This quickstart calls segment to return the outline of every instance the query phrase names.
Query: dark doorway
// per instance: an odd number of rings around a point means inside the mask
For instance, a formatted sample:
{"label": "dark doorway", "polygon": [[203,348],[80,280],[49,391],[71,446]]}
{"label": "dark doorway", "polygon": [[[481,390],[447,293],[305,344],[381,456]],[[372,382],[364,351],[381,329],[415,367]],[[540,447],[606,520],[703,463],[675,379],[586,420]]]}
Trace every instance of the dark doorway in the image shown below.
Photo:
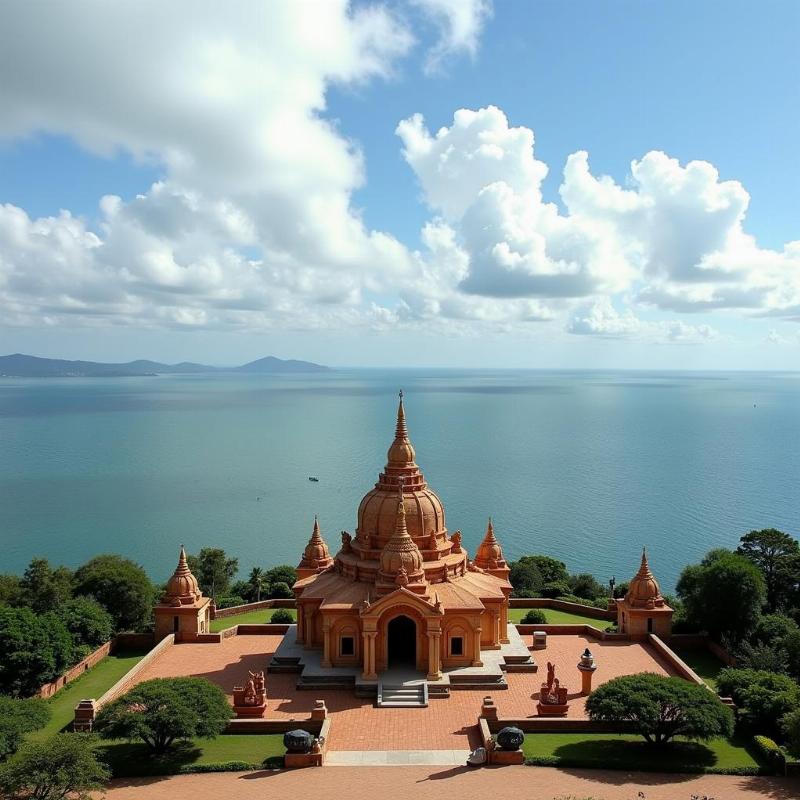
{"label": "dark doorway", "polygon": [[390,621],[387,628],[388,642],[388,668],[406,667],[416,669],[416,623],[407,616],[399,616]]}

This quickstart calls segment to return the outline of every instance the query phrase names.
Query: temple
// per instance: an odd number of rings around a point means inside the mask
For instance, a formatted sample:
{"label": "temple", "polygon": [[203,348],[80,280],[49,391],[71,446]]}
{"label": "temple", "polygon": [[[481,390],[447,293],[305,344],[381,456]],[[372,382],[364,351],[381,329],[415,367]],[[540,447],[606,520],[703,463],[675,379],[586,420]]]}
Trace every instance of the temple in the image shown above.
{"label": "temple", "polygon": [[645,640],[648,634],[653,633],[668,642],[672,632],[672,623],[673,609],[667,605],[661,593],[659,585],[649,566],[646,552],[643,548],[640,568],[629,584],[629,588],[624,597],[615,601],[617,610],[617,625],[619,632],[630,635],[633,640]]}
{"label": "temple", "polygon": [[383,473],[359,505],[355,535],[342,531],[341,549],[332,558],[315,518],[313,533],[298,567],[298,579],[294,586],[298,610],[297,645],[308,651],[320,650],[320,668],[356,668],[363,680],[372,681],[389,668],[408,668],[425,673],[428,682],[440,680],[444,669],[482,668],[489,652],[502,650],[509,645],[508,599],[511,592],[508,568],[491,523],[473,561],[469,559],[458,531],[448,535],[443,504],[427,483],[415,460],[416,452],[409,438],[401,392],[394,437]]}

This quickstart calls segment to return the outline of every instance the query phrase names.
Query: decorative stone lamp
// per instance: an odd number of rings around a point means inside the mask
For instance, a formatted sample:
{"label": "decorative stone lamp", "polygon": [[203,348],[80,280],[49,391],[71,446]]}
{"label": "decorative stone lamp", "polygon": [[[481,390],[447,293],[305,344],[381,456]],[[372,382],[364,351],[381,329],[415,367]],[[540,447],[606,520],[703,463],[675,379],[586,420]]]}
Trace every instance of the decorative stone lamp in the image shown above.
{"label": "decorative stone lamp", "polygon": [[592,688],[592,680],[593,674],[597,667],[593,656],[588,647],[584,651],[577,666],[581,674],[581,694],[585,696],[590,695]]}

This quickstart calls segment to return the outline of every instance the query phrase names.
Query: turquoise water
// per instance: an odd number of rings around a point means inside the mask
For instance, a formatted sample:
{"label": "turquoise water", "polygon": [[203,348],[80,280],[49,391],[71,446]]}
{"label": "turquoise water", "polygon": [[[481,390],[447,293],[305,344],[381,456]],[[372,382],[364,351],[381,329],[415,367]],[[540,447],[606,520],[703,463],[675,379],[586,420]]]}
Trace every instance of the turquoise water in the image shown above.
{"label": "turquoise water", "polygon": [[627,580],[636,570],[641,545],[647,545],[652,566],[668,590],[683,567],[716,546],[734,546],[740,534],[754,527],[776,527],[800,534],[800,374],[590,372],[400,371],[358,370],[308,376],[169,376],[153,378],[0,380],[0,571],[20,571],[35,554],[73,567],[100,551],[120,552],[141,562],[156,580],[171,573],[181,542],[191,551],[217,544],[239,557],[243,572],[255,564],[296,563],[317,513],[330,545],[338,545],[340,529],[354,530],[358,501],[374,484],[392,437],[398,388],[404,388],[410,433],[424,474],[445,503],[449,531],[462,530],[466,546],[473,552],[491,513],[507,558],[540,551],[562,558],[571,570]]}

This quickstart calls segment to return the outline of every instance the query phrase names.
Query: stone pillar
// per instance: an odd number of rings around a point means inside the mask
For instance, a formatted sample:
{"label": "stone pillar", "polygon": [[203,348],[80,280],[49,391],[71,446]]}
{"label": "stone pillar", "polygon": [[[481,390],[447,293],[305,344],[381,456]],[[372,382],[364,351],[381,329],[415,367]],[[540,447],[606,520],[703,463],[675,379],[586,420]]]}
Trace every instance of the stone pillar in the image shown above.
{"label": "stone pillar", "polygon": [[482,703],[480,716],[487,719],[496,720],[498,719],[498,710],[491,696],[484,696]]}
{"label": "stone pillar", "polygon": [[441,631],[437,630],[427,631],[428,643],[428,669],[427,680],[439,680],[442,676],[441,669],[440,646]]}
{"label": "stone pillar", "polygon": [[362,674],[362,678],[366,680],[373,680],[377,679],[376,662],[376,642],[377,632],[373,631],[364,631],[363,636],[364,666]]}
{"label": "stone pillar", "polygon": [[593,670],[587,670],[579,668],[581,673],[581,679],[582,683],[581,692],[582,696],[587,696],[591,693],[592,687]]}
{"label": "stone pillar", "polygon": [[331,630],[330,621],[323,619],[323,654],[321,662],[321,666],[325,668],[332,668],[331,651]]}
{"label": "stone pillar", "polygon": [[491,646],[499,646],[500,642],[500,613],[493,609],[490,612],[491,616],[492,632],[492,637]]}
{"label": "stone pillar", "polygon": [[315,700],[315,705],[311,713],[311,720],[322,721],[326,719],[328,714],[327,708],[324,700],[320,699]]}
{"label": "stone pillar", "polygon": [[304,637],[303,641],[306,648],[313,648],[313,628],[312,609],[305,609],[304,614]]}
{"label": "stone pillar", "polygon": [[300,606],[297,609],[297,618],[296,637],[295,644],[301,644],[304,640],[304,619],[305,615],[304,608]]}
{"label": "stone pillar", "polygon": [[511,641],[508,636],[508,604],[506,600],[501,607],[500,630],[500,644],[507,644]]}
{"label": "stone pillar", "polygon": [[473,643],[474,641],[473,660],[471,666],[483,666],[480,653],[481,651],[481,627],[477,626],[474,630]]}

